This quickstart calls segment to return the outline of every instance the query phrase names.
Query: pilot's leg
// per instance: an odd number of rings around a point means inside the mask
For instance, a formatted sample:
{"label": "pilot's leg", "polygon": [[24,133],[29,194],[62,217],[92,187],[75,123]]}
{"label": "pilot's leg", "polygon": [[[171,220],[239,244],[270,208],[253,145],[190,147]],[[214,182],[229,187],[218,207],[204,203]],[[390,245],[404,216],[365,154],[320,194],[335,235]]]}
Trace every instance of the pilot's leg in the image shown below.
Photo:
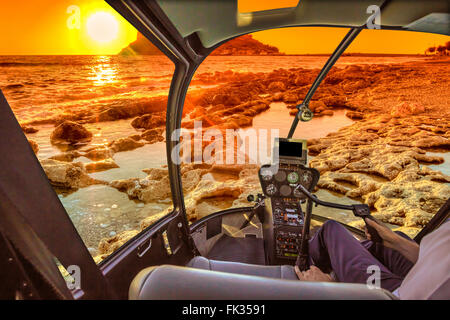
{"label": "pilot's leg", "polygon": [[[363,246],[392,272],[397,275],[404,278],[413,266],[414,264],[402,255],[397,251],[393,249],[385,247],[380,243],[375,243],[369,240],[367,240],[360,242]],[[394,231],[399,235],[409,240],[414,241],[405,234],[399,231]]]}
{"label": "pilot's leg", "polygon": [[[327,221],[319,230],[310,241],[309,247],[309,251],[313,264],[320,268],[324,272],[329,273],[333,270],[340,282],[368,284],[368,279],[373,275],[373,266],[378,266],[380,273],[380,284],[382,288],[393,291],[399,287],[404,278],[393,273],[370,253],[352,234],[336,221]],[[373,281],[369,279],[369,284],[374,285]]]}

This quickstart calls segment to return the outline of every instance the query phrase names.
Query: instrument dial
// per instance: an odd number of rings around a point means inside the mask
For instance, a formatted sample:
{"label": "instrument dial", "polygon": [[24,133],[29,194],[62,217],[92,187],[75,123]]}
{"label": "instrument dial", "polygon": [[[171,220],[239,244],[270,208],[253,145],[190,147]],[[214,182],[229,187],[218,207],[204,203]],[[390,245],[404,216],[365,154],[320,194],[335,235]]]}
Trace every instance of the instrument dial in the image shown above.
{"label": "instrument dial", "polygon": [[269,184],[266,188],[266,193],[271,196],[274,195],[277,191],[277,189],[275,185],[273,184]]}
{"label": "instrument dial", "polygon": [[271,170],[267,169],[265,169],[261,171],[261,175],[263,180],[265,181],[269,181],[273,178],[273,174],[272,174]]}
{"label": "instrument dial", "polygon": [[280,188],[280,192],[282,196],[286,197],[290,195],[291,193],[291,187],[290,187],[287,185],[282,185]]}
{"label": "instrument dial", "polygon": [[310,172],[308,171],[304,171],[302,174],[300,183],[305,186],[309,184],[312,180],[312,177]]}
{"label": "instrument dial", "polygon": [[287,179],[289,183],[293,183],[292,184],[297,182],[299,178],[299,176],[297,172],[293,171],[288,174]]}
{"label": "instrument dial", "polygon": [[275,178],[276,180],[280,182],[283,182],[286,178],[286,172],[282,170],[280,170],[276,173]]}

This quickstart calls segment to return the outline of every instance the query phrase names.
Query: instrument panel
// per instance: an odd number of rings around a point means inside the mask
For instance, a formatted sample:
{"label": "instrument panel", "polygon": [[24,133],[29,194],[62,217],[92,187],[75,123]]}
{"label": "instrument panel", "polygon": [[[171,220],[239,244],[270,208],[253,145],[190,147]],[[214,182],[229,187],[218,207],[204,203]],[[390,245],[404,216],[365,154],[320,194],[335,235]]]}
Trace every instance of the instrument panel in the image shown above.
{"label": "instrument panel", "polygon": [[312,191],[319,179],[319,172],[315,169],[306,167],[300,164],[298,165],[280,165],[275,173],[274,166],[268,165],[262,166],[259,172],[259,176],[262,189],[265,195],[272,198],[272,197],[287,198],[287,197],[299,199],[305,199],[305,195],[295,188],[300,184],[305,187],[308,191]]}
{"label": "instrument panel", "polygon": [[302,237],[302,231],[305,216],[300,205],[300,201],[306,198],[302,192],[295,189],[300,184],[310,191],[312,191],[318,182],[320,175],[316,169],[305,167],[303,164],[281,163],[278,168],[270,165],[265,165],[260,168],[259,173],[259,177],[262,189],[267,197],[270,198],[271,208],[271,213],[273,224],[274,248],[273,247],[274,259],[272,262],[284,263],[290,260],[296,260],[299,250]]}

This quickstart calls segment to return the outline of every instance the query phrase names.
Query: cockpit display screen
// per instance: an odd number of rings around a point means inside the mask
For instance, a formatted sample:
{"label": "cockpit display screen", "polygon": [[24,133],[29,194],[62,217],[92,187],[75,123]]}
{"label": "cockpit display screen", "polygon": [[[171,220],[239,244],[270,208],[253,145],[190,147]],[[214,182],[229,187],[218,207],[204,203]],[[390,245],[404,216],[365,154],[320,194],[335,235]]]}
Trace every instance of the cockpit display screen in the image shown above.
{"label": "cockpit display screen", "polygon": [[281,164],[300,164],[307,165],[307,144],[306,140],[296,139],[276,138],[274,148],[274,153],[280,157],[276,160],[279,160]]}
{"label": "cockpit display screen", "polygon": [[303,143],[301,142],[296,142],[279,139],[279,156],[282,157],[295,157],[299,158],[303,157]]}

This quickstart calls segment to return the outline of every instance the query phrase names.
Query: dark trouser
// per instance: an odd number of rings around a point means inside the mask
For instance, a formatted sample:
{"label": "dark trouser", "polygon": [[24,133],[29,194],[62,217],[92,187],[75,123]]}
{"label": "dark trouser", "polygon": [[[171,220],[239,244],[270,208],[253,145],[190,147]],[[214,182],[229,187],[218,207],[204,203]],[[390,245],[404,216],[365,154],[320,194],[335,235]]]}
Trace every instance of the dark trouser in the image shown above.
{"label": "dark trouser", "polygon": [[[309,242],[309,252],[312,263],[326,273],[334,272],[340,282],[355,283],[359,283],[366,284],[368,279],[374,272],[368,272],[368,267],[375,265],[380,268],[380,283],[381,287],[392,292],[398,288],[406,275],[414,264],[408,260],[398,252],[392,249],[385,247],[381,244],[367,240],[360,242],[347,230],[342,225],[335,221],[330,220],[323,224],[323,225]],[[400,235],[409,239],[405,234],[398,232]]]}

